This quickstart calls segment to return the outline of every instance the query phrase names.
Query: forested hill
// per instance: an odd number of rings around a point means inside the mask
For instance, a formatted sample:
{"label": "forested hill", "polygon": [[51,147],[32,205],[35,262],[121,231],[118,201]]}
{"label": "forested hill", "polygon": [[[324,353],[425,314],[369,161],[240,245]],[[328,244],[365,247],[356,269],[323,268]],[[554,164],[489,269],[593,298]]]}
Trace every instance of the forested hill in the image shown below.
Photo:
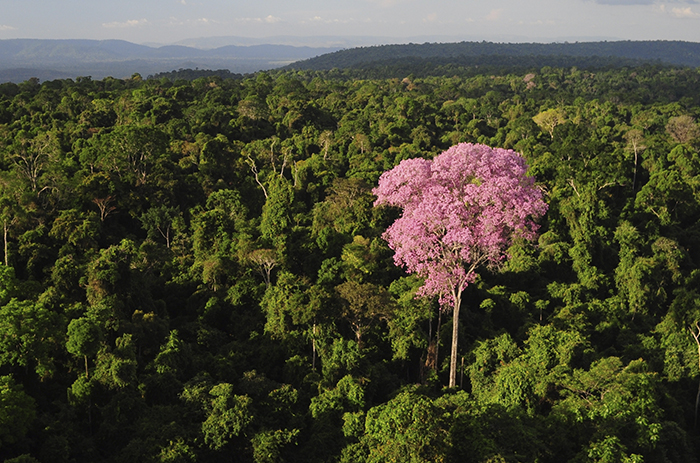
{"label": "forested hill", "polygon": [[121,78],[137,73],[147,75],[183,68],[218,69],[227,69],[235,73],[248,73],[275,68],[299,60],[334,51],[339,48],[278,45],[223,46],[212,49],[201,49],[184,46],[170,46],[152,47],[121,40],[62,40],[13,39],[0,41],[0,82],[9,81],[18,83],[35,76],[43,80],[83,76],[98,78],[109,76]]}
{"label": "forested hill", "polygon": [[[467,77],[349,79],[318,71],[270,72],[234,78],[75,79],[0,84],[0,459],[5,463],[391,463],[619,463],[695,463],[700,447],[696,399],[700,377],[700,70],[688,67],[640,66],[597,70],[561,67]],[[549,208],[538,224],[536,242],[515,241],[500,264],[480,267],[461,297],[455,387],[449,389],[453,310],[440,307],[437,298],[416,297],[424,281],[398,267],[383,234],[400,214],[395,208],[374,205],[379,176],[405,160],[430,159],[458,143],[479,143],[521,152]],[[479,177],[466,179],[475,189],[482,183]]]}
{"label": "forested hill", "polygon": [[[654,62],[696,67],[700,65],[700,43],[677,41],[618,41],[612,42],[553,43],[548,44],[534,43],[503,43],[481,42],[437,43],[395,45],[386,45],[348,49],[327,54],[294,63],[287,67],[295,69],[325,70],[364,66],[370,63],[390,62],[403,58],[437,59],[441,63],[458,59],[463,64],[520,64],[559,65],[563,62],[551,61],[551,57],[568,58],[588,58],[616,58],[626,60]],[[605,64],[612,64],[615,60],[608,60]]]}

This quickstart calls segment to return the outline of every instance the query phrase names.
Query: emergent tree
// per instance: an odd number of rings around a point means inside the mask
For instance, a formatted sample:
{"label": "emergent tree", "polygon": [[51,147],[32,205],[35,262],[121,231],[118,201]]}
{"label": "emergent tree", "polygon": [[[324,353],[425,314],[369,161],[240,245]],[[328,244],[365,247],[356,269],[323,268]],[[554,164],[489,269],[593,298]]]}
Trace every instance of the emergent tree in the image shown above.
{"label": "emergent tree", "polygon": [[475,144],[463,143],[452,147],[432,160],[420,159],[403,160],[398,166],[380,176],[378,187],[372,191],[377,197],[375,205],[385,204],[402,208],[404,212],[386,231],[383,237],[395,252],[395,263],[424,278],[425,282],[418,294],[422,296],[439,296],[442,309],[453,308],[453,321],[449,386],[454,388],[456,380],[459,313],[462,291],[476,278],[476,271],[481,265],[496,264],[506,258],[506,251],[515,239],[534,239],[538,227],[534,220],[546,213],[547,207],[533,177],[527,176],[527,166],[523,157],[515,151]]}

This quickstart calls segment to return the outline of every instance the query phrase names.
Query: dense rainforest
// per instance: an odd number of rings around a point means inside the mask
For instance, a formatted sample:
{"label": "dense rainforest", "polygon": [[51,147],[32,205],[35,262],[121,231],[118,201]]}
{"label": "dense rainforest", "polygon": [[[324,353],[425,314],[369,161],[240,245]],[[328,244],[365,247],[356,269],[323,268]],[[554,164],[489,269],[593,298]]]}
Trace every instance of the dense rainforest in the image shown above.
{"label": "dense rainforest", "polygon": [[[700,69],[640,66],[613,68],[544,67],[492,74],[366,78],[348,71],[277,71],[230,79],[212,76],[195,79],[79,79],[0,84],[0,461],[17,462],[694,462],[699,445],[698,402],[700,367]],[[390,206],[375,207],[372,192],[381,174],[407,158],[431,158],[459,142],[481,143],[522,152],[548,206],[535,242],[516,242],[501,265],[482,268],[462,296],[457,387],[446,389],[452,316],[433,299],[415,297],[422,280],[398,267],[382,234],[400,214]]]}
{"label": "dense rainforest", "polygon": [[561,67],[565,61],[589,62],[588,66],[606,61],[616,65],[637,61],[655,62],[670,65],[696,67],[700,65],[700,43],[694,42],[656,40],[658,41],[615,41],[547,43],[497,43],[484,41],[478,42],[403,44],[393,44],[350,48],[324,54],[292,63],[284,68],[311,70],[330,70],[336,68],[364,67],[371,64],[386,61],[413,59],[434,60],[440,62],[448,61],[466,64],[473,66],[490,62],[498,62],[502,65],[523,62],[532,65],[539,62],[539,66],[553,66],[558,60]]}

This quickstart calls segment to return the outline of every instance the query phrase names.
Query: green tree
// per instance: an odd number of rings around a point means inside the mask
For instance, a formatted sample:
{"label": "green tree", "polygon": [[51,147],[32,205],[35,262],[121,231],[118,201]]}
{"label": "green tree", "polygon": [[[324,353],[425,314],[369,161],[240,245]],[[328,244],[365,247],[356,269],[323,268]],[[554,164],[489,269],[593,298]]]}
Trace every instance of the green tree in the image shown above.
{"label": "green tree", "polygon": [[211,388],[209,395],[211,399],[207,412],[207,418],[202,424],[202,430],[205,441],[212,449],[221,449],[234,438],[243,435],[254,418],[252,406],[252,401],[247,395],[234,395],[232,385],[227,383],[220,383]]}
{"label": "green tree", "polygon": [[409,392],[402,392],[385,404],[373,408],[368,411],[365,423],[365,432],[363,441],[369,450],[368,462],[390,462],[397,461],[413,463],[446,461],[448,453],[448,438],[445,424],[442,420],[442,415],[431,399],[420,394]]}
{"label": "green tree", "polygon": [[261,306],[266,316],[265,331],[276,338],[283,339],[297,328],[310,325],[315,315],[310,298],[310,282],[305,278],[297,276],[287,271],[281,271],[278,276],[276,284],[267,288],[261,302]]}
{"label": "green tree", "polygon": [[142,214],[140,219],[150,239],[162,238],[165,242],[168,249],[174,237],[174,222],[179,218],[180,214],[179,208],[175,207],[162,206],[149,208],[146,212]]}
{"label": "green tree", "polygon": [[194,263],[193,270],[201,275],[202,281],[215,290],[226,286],[230,281],[240,261],[244,261],[251,249],[252,240],[246,216],[248,212],[238,192],[233,190],[220,190],[211,194],[207,200],[205,208],[196,212],[192,220],[192,240],[194,252]]}
{"label": "green tree", "polygon": [[74,355],[83,357],[85,369],[85,377],[89,378],[88,361],[88,356],[94,356],[101,346],[103,335],[99,325],[92,319],[86,317],[83,317],[72,320],[68,325],[67,332],[68,339],[66,343],[66,348],[68,352]]}
{"label": "green tree", "polygon": [[554,140],[554,129],[558,126],[566,122],[566,111],[562,108],[551,108],[539,113],[533,117],[533,121],[544,131],[549,134],[551,139]]}
{"label": "green tree", "polygon": [[37,375],[43,378],[51,376],[55,370],[54,357],[61,329],[59,325],[63,322],[56,314],[45,308],[39,303],[28,300],[21,301],[13,298],[0,308],[0,364],[33,368]]}
{"label": "green tree", "polygon": [[292,210],[294,198],[294,191],[288,181],[282,178],[274,177],[268,186],[268,197],[263,207],[262,212],[260,226],[260,230],[262,238],[276,249],[279,255],[283,257],[287,255],[288,251],[289,236],[292,226]]}
{"label": "green tree", "polygon": [[388,292],[383,287],[369,283],[360,283],[351,280],[343,283],[335,288],[341,300],[341,316],[348,321],[355,335],[355,340],[360,350],[363,345],[363,335],[372,327],[378,326],[378,322],[387,322],[393,313],[393,303]]}
{"label": "green tree", "polygon": [[0,376],[0,448],[13,444],[25,436],[36,417],[36,404],[34,399],[25,393],[20,385],[17,385],[11,375]]}

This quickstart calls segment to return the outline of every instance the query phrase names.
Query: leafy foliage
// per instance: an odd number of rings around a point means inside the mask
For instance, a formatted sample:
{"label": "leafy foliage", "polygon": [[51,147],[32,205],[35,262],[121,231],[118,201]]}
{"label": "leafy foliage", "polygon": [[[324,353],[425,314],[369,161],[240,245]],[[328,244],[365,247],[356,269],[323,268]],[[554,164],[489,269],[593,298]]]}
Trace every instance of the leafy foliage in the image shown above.
{"label": "leafy foliage", "polygon": [[[126,461],[245,462],[417,461],[474,462],[695,461],[700,319],[699,149],[700,79],[696,69],[653,66],[617,67],[552,67],[528,57],[515,66],[465,67],[422,60],[346,70],[260,73],[233,79],[210,76],[193,79],[84,79],[0,85],[0,369],[0,461],[111,462]],[[465,253],[455,262],[477,262],[468,250],[481,250],[485,265],[469,275],[461,312],[441,309],[438,293],[448,291],[423,273],[394,265],[395,258],[429,247],[431,236],[389,244],[381,237],[406,215],[406,208],[373,207],[374,194],[391,172],[405,171],[395,183],[413,188],[412,212],[436,218]],[[530,191],[531,207],[495,207],[517,191],[500,185],[490,199],[477,193],[491,178]],[[445,202],[430,185],[432,170],[457,179],[461,196]],[[452,389],[447,349],[456,338]],[[481,230],[482,241],[468,241],[468,230]],[[501,217],[501,234],[493,233],[493,220]],[[495,175],[509,165],[515,177]],[[462,201],[468,195],[477,215]]]}

